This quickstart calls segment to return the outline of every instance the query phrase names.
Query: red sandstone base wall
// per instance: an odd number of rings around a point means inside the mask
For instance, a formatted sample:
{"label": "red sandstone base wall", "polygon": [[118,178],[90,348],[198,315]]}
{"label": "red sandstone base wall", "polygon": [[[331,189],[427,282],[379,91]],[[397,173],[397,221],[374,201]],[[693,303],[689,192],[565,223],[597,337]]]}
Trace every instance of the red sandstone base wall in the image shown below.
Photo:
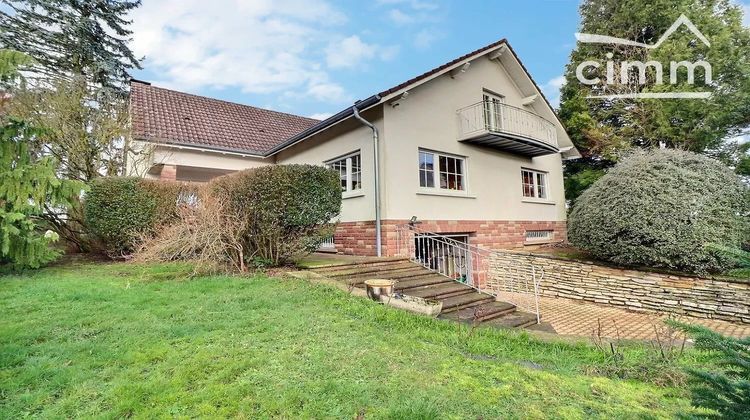
{"label": "red sandstone base wall", "polygon": [[[418,227],[423,230],[431,232],[449,234],[468,234],[470,244],[480,246],[489,249],[512,249],[529,248],[540,243],[526,243],[526,230],[553,230],[553,236],[551,242],[565,241],[567,236],[566,221],[486,221],[429,220],[421,222]],[[363,221],[361,222],[343,222],[339,224],[334,236],[334,241],[338,252],[350,255],[372,256],[376,255],[375,225],[374,221]],[[382,231],[382,256],[395,256],[398,251],[398,239],[397,226],[408,223],[408,220],[384,220],[381,225]]]}

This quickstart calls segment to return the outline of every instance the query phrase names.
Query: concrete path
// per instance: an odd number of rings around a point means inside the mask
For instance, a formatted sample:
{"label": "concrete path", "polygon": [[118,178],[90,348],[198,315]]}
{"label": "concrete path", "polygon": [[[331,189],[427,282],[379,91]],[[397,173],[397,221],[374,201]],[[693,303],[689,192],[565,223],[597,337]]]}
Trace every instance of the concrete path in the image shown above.
{"label": "concrete path", "polygon": [[[655,338],[655,325],[660,329],[664,328],[663,320],[669,317],[664,314],[646,313],[636,312],[620,308],[567,299],[541,297],[540,306],[543,324],[550,324],[557,334],[591,337],[596,329],[600,320],[602,328],[602,336],[609,338],[618,338],[625,339],[650,340]],[[750,336],[750,325],[700,318],[683,316],[676,319],[683,322],[700,324],[725,335],[736,337],[745,337]]]}

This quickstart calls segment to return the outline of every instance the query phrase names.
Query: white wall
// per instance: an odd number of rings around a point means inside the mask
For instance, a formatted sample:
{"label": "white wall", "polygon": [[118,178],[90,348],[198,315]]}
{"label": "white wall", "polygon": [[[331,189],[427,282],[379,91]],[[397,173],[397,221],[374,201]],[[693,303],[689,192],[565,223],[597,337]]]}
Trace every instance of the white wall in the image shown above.
{"label": "white wall", "polygon": [[[447,74],[411,90],[408,97],[396,107],[384,105],[384,149],[382,153],[385,173],[383,187],[384,219],[407,219],[414,215],[421,219],[474,220],[565,220],[565,209],[561,158],[559,154],[544,156],[531,159],[457,141],[457,110],[482,101],[483,88],[504,96],[507,104],[523,108],[521,101],[525,97],[501,65],[483,56],[472,62],[467,71],[452,78]],[[467,191],[450,196],[425,195],[419,185],[418,168],[418,151],[420,147],[466,157]],[[523,201],[520,172],[523,166],[548,172],[549,199],[544,203],[529,203]],[[547,106],[539,102],[535,107]]]}
{"label": "white wall", "polygon": [[[181,148],[164,145],[155,145],[139,141],[133,141],[130,147],[138,153],[131,153],[128,157],[128,163],[127,174],[132,176],[155,177],[151,170],[156,165],[178,165],[178,177],[180,172],[179,167],[183,167],[181,180],[205,181],[206,171],[201,169],[211,169],[216,170],[217,175],[225,173],[273,164],[274,158],[266,159],[235,154],[210,151],[204,151],[187,148]],[[189,179],[191,173],[196,174],[196,179]]]}
{"label": "white wall", "polygon": [[[351,194],[344,194],[340,221],[345,222],[375,220],[374,203],[374,154],[372,132],[370,128],[351,118],[301,143],[283,151],[276,155],[277,164],[310,164],[321,165],[330,160],[359,150],[361,155],[362,175],[362,189]],[[379,109],[363,113],[363,117],[377,126],[383,132],[383,120]]]}

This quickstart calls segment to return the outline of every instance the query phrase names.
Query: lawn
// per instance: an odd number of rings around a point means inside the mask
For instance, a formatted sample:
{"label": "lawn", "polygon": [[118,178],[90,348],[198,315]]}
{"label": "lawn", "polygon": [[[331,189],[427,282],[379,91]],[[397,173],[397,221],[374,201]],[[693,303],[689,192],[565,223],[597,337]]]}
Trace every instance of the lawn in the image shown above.
{"label": "lawn", "polygon": [[[62,266],[0,279],[0,418],[38,417],[193,417],[206,416],[310,418],[353,418],[363,412],[365,418],[525,418],[642,417],[665,418],[691,410],[684,389],[591,375],[597,366],[606,366],[604,355],[588,344],[541,341],[525,333],[480,328],[473,331],[450,322],[422,318],[348,295],[337,289],[300,280],[265,277],[188,277],[191,268],[184,265],[147,266],[99,263]],[[628,359],[643,357],[643,347],[626,348]]]}

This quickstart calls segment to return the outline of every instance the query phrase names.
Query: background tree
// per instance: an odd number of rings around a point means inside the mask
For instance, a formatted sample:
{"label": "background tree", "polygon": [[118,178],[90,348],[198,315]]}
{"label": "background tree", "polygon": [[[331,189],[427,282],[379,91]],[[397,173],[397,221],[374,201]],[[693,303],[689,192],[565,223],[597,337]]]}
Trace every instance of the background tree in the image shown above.
{"label": "background tree", "polygon": [[[10,118],[5,114],[1,114],[2,125],[0,132],[0,264],[23,268],[28,267],[35,268],[54,259],[59,254],[48,246],[57,239],[57,235],[49,231],[43,233],[38,224],[38,217],[44,212],[45,206],[63,210],[78,196],[84,185],[76,181],[62,180],[57,177],[57,164],[52,156],[39,156],[30,145],[43,130],[29,126],[26,122]],[[15,52],[3,50],[0,53],[0,79],[5,83],[0,96],[6,98],[11,95],[8,91],[18,73],[17,68],[21,65],[28,65],[32,61]]]}
{"label": "background tree", "polygon": [[[130,69],[141,67],[127,44],[132,33],[128,28],[127,14],[140,5],[140,1],[118,0],[0,0],[8,6],[7,10],[0,10],[0,44],[25,52],[35,60],[32,78],[25,88],[16,90],[9,111],[13,116],[46,129],[33,136],[34,152],[44,156],[51,156],[58,164],[57,173],[67,179],[89,182],[100,176],[123,174],[127,143],[127,89]],[[51,227],[67,241],[82,250],[88,250],[90,245],[84,231],[82,208],[77,203],[64,212],[50,208],[43,215]]]}
{"label": "background tree", "polygon": [[126,18],[127,14],[141,4],[141,0],[1,0],[10,8],[10,12],[0,10],[0,45],[25,53],[34,59],[43,74],[63,77],[80,76],[93,84],[124,93],[131,68],[142,68],[127,44],[132,33],[127,27],[130,22]]}
{"label": "background tree", "polygon": [[709,370],[689,369],[692,400],[695,406],[709,409],[712,413],[708,415],[704,414],[700,417],[713,418],[740,419],[750,417],[750,338],[739,339],[723,336],[707,328],[700,326],[668,321],[671,325],[680,329],[694,337],[696,347],[709,353],[717,362],[713,368]]}
{"label": "background tree", "polygon": [[[742,10],[730,0],[585,0],[580,7],[581,21],[580,32],[606,35],[652,44],[659,39],[681,14],[685,14],[710,41],[710,47],[703,44],[693,33],[682,27],[657,49],[617,45],[578,43],[564,72],[568,83],[562,88],[560,115],[574,143],[582,153],[584,159],[566,167],[570,199],[574,199],[606,168],[612,166],[628,149],[661,147],[676,148],[700,153],[721,148],[724,140],[741,134],[750,124],[750,30],[742,26]],[[696,90],[713,92],[711,99],[588,99],[589,95]],[[655,73],[651,67],[647,73],[647,84],[638,84],[635,71],[621,83],[618,63],[625,60],[658,61],[664,66],[665,85],[654,85]],[[686,69],[682,67],[676,85],[669,84],[669,62],[706,60],[712,65],[713,83],[703,85],[702,70],[697,70],[696,85],[687,84]],[[577,80],[576,69],[582,61],[591,60],[603,63],[598,69],[588,67],[586,77],[606,79],[607,52],[613,54],[611,60],[615,62],[615,84],[584,85]]]}

